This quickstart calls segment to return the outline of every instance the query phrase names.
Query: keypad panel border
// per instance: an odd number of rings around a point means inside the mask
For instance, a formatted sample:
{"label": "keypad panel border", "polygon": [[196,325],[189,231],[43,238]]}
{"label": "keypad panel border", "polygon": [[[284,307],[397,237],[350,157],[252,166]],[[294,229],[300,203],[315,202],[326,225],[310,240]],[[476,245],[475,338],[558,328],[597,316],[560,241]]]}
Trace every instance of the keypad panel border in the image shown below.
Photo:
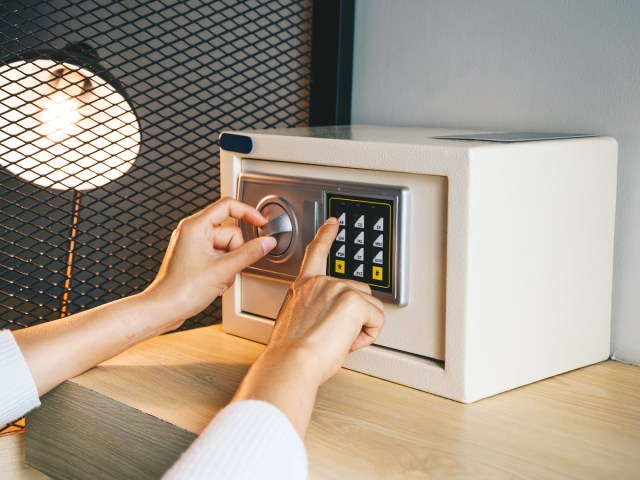
{"label": "keypad panel border", "polygon": [[[340,224],[338,237],[332,246],[328,260],[327,271],[330,276],[366,282],[373,290],[393,294],[392,274],[394,266],[393,247],[394,199],[384,199],[327,192],[325,202],[327,209],[327,217],[336,217]],[[380,258],[379,262],[374,260]]]}

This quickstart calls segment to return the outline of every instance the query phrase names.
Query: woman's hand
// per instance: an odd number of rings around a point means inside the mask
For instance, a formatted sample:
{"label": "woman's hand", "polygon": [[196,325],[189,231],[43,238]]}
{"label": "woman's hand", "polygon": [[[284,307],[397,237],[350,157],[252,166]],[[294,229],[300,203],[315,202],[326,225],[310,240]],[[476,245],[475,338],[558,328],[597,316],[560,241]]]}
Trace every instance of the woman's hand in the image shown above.
{"label": "woman's hand", "polygon": [[369,286],[360,282],[339,280],[325,275],[327,257],[338,230],[337,220],[331,218],[320,228],[313,242],[308,246],[300,274],[289,290],[279,314],[266,349],[246,375],[233,400],[255,399],[267,401],[281,410],[289,419],[302,438],[306,431],[319,385],[333,375],[342,365],[349,352],[357,350],[373,343],[380,332],[384,322],[383,305],[379,300],[371,296]]}
{"label": "woman's hand", "polygon": [[334,374],[343,364],[348,353],[372,344],[379,334],[384,323],[384,309],[381,301],[371,296],[370,287],[365,283],[349,280],[340,280],[325,275],[327,257],[339,228],[336,219],[329,219],[319,230],[313,242],[308,246],[303,264],[299,275],[290,288],[276,321],[267,349],[286,352],[296,350],[298,355],[302,355],[307,368],[318,373],[319,382],[323,382]]}
{"label": "woman's hand", "polygon": [[188,318],[198,313],[208,306],[216,297],[222,295],[233,283],[235,275],[267,254],[276,244],[276,240],[271,237],[260,237],[245,243],[240,228],[236,226],[223,224],[229,218],[243,220],[255,226],[263,226],[268,221],[257,210],[238,201],[228,198],[223,198],[201,211],[181,221],[172,236],[163,261],[155,280],[145,291],[145,295],[162,304],[166,305],[176,316],[174,328]]}
{"label": "woman's hand", "polygon": [[141,293],[54,321],[15,331],[14,337],[24,356],[40,396],[64,381],[118,354],[139,342],[178,327],[185,319],[198,313],[231,285],[236,274],[262,257],[276,245],[274,238],[258,238],[245,243],[238,227],[221,224],[229,218],[241,219],[260,227],[267,220],[253,208],[231,199],[224,198],[198,213],[182,221],[173,235],[159,273],[151,286]]}

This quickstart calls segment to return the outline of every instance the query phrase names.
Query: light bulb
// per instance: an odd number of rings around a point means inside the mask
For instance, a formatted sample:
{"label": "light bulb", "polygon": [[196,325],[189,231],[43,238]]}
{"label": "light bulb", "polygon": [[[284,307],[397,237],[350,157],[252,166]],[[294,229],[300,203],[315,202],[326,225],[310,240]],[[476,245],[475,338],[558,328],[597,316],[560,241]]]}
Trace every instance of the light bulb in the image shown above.
{"label": "light bulb", "polygon": [[63,141],[71,135],[78,133],[78,124],[81,118],[79,111],[80,103],[63,92],[58,92],[45,102],[40,117],[42,123],[41,128],[42,134],[47,136],[52,142],[59,142]]}

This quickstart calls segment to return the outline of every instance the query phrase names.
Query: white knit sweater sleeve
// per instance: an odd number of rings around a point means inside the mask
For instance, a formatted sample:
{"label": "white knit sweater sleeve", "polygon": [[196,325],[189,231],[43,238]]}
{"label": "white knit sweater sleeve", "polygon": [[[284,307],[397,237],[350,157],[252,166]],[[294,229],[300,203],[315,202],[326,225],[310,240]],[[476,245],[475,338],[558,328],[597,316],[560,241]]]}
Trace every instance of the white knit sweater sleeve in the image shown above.
{"label": "white knit sweater sleeve", "polygon": [[1,330],[0,335],[0,427],[20,418],[27,413],[40,405],[37,389],[30,371],[22,354],[10,330]]}
{"label": "white knit sweater sleeve", "polygon": [[188,480],[211,479],[238,480],[243,479],[285,480],[302,480],[307,478],[307,457],[305,447],[300,437],[286,416],[274,406],[266,402],[254,400],[247,400],[230,404],[218,414],[170,470],[164,475],[163,480],[190,479]]}

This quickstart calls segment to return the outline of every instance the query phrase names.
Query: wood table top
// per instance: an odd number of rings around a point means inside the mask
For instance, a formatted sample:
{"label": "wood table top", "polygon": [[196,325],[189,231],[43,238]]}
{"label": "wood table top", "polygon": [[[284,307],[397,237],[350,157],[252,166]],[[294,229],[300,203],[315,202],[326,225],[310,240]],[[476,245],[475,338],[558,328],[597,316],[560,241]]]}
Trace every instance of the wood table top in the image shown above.
{"label": "wood table top", "polygon": [[[640,478],[640,367],[606,361],[470,404],[463,404],[345,369],[321,386],[305,442],[309,456],[309,479],[504,478]],[[89,478],[158,478],[230,399],[247,370],[265,346],[226,334],[218,325],[161,336],[148,341],[63,384],[43,398],[43,406],[27,418],[27,462],[52,477]]]}

